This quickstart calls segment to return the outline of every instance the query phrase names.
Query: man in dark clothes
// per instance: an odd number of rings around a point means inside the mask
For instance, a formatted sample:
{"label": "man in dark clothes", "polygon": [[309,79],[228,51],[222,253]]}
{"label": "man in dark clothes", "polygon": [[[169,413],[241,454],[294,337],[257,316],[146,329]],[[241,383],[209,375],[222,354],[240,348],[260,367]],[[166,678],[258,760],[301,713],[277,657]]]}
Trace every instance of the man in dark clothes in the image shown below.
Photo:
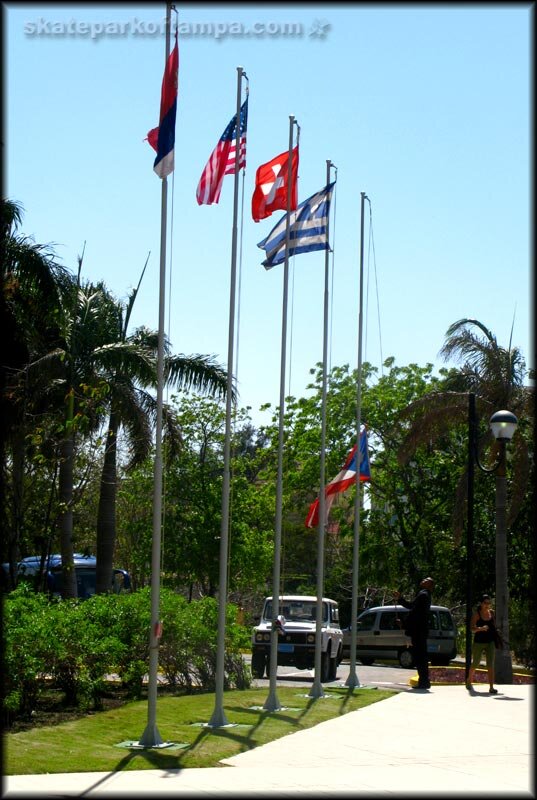
{"label": "man in dark clothes", "polygon": [[406,601],[398,591],[394,592],[394,599],[406,608],[411,609],[405,622],[405,633],[411,637],[413,657],[418,673],[419,680],[417,688],[424,689],[430,688],[427,648],[427,641],[429,629],[429,612],[431,604],[431,593],[434,588],[433,578],[427,577],[420,582],[420,590],[413,601]]}

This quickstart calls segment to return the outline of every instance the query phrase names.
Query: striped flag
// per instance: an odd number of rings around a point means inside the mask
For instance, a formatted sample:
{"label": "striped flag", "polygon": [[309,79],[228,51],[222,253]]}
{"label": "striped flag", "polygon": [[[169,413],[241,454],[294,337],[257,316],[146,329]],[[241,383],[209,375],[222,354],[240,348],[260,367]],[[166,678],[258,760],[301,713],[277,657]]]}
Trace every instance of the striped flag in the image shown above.
{"label": "striped flag", "polygon": [[[338,474],[325,488],[325,502],[326,522],[328,518],[329,512],[336,495],[343,492],[356,482],[357,458],[356,460],[357,448],[356,444],[350,452],[342,469]],[[360,445],[360,472],[359,477],[360,481],[370,481],[370,467],[368,450],[366,429],[364,425],[361,430],[359,441]],[[316,499],[310,506],[305,522],[305,526],[309,528],[317,527],[319,520],[319,499]]]}
{"label": "striped flag", "polygon": [[[296,210],[290,213],[289,244],[289,255],[329,249],[328,238],[328,223],[331,197],[335,182],[331,182],[322,190],[301,203]],[[285,261],[286,239],[286,226],[287,214],[285,214],[264,240],[256,246],[265,250],[267,256],[263,264],[267,270]]]}
{"label": "striped flag", "polygon": [[[196,195],[198,205],[219,203],[224,176],[235,173],[236,145],[237,114],[235,114],[222,135],[211,155],[203,171],[197,188]],[[248,101],[248,97],[241,106],[240,118],[239,170],[246,166],[246,140]]]}
{"label": "striped flag", "polygon": [[177,36],[176,32],[174,47],[168,58],[162,82],[160,116],[159,126],[151,130],[147,135],[147,139],[150,145],[156,150],[157,154],[154,164],[154,170],[160,178],[164,178],[174,170],[174,153],[178,84],[178,72],[179,58]]}

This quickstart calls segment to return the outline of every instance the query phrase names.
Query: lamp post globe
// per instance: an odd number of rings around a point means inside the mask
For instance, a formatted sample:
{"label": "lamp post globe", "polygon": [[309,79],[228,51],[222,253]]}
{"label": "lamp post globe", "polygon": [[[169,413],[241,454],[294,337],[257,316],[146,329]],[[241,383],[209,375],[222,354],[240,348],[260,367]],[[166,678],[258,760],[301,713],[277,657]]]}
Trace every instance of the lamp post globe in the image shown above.
{"label": "lamp post globe", "polygon": [[496,440],[506,442],[511,440],[515,432],[518,422],[517,418],[512,412],[505,410],[500,410],[491,416],[489,424],[493,434]]}

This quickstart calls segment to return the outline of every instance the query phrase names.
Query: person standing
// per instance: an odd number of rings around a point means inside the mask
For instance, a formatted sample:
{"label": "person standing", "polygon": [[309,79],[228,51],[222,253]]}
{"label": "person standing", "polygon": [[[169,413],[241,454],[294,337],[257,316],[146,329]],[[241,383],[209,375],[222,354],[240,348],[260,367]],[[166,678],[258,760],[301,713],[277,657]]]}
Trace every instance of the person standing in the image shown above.
{"label": "person standing", "polygon": [[406,601],[398,591],[394,592],[394,598],[406,608],[411,609],[405,622],[405,634],[411,637],[413,658],[418,672],[418,689],[430,689],[429,671],[427,649],[427,641],[429,629],[429,612],[431,605],[431,594],[435,584],[431,577],[426,577],[420,583],[420,590],[413,601]]}
{"label": "person standing", "polygon": [[472,649],[472,662],[469,671],[466,687],[471,691],[476,669],[479,665],[484,651],[488,676],[490,694],[498,694],[494,686],[494,670],[496,629],[493,611],[491,607],[491,599],[489,595],[482,595],[476,610],[472,616],[470,625],[474,638]]}

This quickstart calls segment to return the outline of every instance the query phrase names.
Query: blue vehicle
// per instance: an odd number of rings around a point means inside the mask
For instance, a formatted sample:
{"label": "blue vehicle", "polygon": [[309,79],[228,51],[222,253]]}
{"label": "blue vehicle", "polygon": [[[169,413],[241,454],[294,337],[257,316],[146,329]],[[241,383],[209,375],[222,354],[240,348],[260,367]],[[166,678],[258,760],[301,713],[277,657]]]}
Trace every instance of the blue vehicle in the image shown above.
{"label": "blue vehicle", "polygon": [[[78,597],[85,600],[95,594],[96,586],[96,556],[88,556],[81,554],[74,554],[74,563],[77,585]],[[45,564],[45,574],[47,590],[51,595],[61,595],[63,584],[63,577],[61,555],[55,554],[49,557]],[[32,578],[38,574],[41,561],[41,556],[30,556],[21,560],[18,565],[18,579]],[[131,580],[127,571],[115,567],[113,571],[112,592],[117,593],[131,590]],[[4,572],[9,576],[9,564],[3,564]]]}

